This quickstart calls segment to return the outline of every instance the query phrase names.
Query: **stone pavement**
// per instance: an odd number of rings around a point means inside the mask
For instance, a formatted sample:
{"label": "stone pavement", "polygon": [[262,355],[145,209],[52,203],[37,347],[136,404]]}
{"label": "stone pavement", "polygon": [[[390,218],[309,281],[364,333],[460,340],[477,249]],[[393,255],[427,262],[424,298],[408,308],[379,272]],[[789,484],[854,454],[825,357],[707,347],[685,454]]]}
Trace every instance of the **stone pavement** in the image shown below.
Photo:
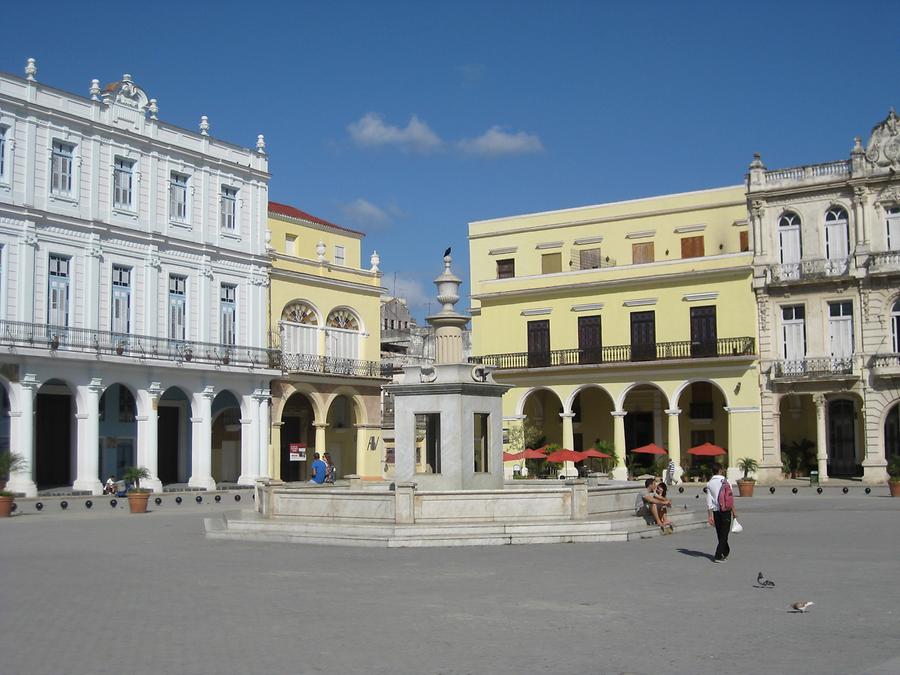
{"label": "stone pavement", "polygon": [[[900,623],[900,559],[898,548],[900,500],[888,498],[885,486],[869,494],[803,491],[736,500],[746,532],[734,536],[732,559],[723,566],[709,562],[715,539],[711,529],[628,543],[517,546],[453,549],[364,549],[209,541],[203,537],[202,517],[222,510],[210,504],[134,516],[105,511],[29,514],[0,521],[0,671],[6,675],[72,674],[215,673],[655,673],[898,673],[897,636]],[[788,614],[789,603],[803,598],[817,602],[808,614]],[[774,591],[752,588],[758,570],[777,582]],[[675,500],[696,505],[695,489],[690,487]]]}

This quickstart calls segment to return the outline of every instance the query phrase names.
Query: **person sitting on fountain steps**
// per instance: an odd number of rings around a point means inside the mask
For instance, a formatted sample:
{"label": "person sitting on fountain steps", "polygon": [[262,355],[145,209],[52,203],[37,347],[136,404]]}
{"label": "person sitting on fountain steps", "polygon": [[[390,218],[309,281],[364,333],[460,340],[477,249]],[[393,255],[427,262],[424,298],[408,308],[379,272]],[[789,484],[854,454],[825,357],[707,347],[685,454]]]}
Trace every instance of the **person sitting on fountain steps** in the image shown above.
{"label": "person sitting on fountain steps", "polygon": [[640,495],[640,503],[637,510],[637,515],[646,517],[650,515],[655,523],[661,530],[665,534],[669,534],[672,530],[671,524],[666,522],[661,515],[661,509],[671,507],[672,501],[657,494],[656,489],[656,480],[653,478],[647,478],[645,482],[646,491]]}
{"label": "person sitting on fountain steps", "polygon": [[325,482],[327,470],[327,466],[325,462],[321,460],[320,455],[317,451],[314,455],[314,461],[312,462],[311,469],[312,475],[310,479],[310,482],[318,484],[322,484]]}

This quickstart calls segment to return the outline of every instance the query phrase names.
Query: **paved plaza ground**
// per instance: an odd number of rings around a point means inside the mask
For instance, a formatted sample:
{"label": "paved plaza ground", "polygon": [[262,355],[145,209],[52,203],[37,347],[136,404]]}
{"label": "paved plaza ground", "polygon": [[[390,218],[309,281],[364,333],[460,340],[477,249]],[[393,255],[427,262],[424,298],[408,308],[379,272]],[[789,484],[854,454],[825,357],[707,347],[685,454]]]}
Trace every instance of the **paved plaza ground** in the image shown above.
{"label": "paved plaza ground", "polygon": [[[387,550],[206,541],[202,518],[224,507],[209,505],[132,516],[118,511],[52,512],[19,516],[0,522],[0,671],[6,675],[79,674],[436,673],[900,673],[900,503],[881,486],[865,497],[859,487],[846,496],[833,489],[820,496],[809,490],[737,500],[746,532],[734,536],[732,559],[722,566],[710,563],[715,537],[711,529],[628,543]],[[789,603],[805,598],[817,603],[808,614],[788,614]],[[753,589],[758,570],[777,582],[774,590]],[[700,509],[693,487],[675,501]]]}

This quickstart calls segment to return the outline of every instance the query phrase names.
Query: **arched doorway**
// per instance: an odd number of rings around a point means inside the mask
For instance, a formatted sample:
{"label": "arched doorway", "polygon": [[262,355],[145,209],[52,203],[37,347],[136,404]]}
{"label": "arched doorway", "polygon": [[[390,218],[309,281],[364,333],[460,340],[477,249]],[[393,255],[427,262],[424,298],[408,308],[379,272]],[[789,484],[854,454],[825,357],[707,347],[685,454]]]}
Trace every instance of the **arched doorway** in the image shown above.
{"label": "arched doorway", "polygon": [[808,476],[810,471],[817,469],[816,428],[816,411],[812,396],[807,394],[791,394],[780,397],[779,410],[782,470],[792,477]]}
{"label": "arched doorway", "polygon": [[158,435],[157,446],[159,479],[164,485],[168,484],[187,483],[191,474],[191,444],[190,421],[191,412],[190,401],[186,394],[178,387],[170,387],[161,396],[158,403]]}
{"label": "arched doorway", "polygon": [[[614,427],[612,413],[615,409],[615,404],[611,396],[603,389],[597,386],[587,386],[577,391],[572,400],[571,406],[573,426],[573,450],[582,451],[591,448],[601,449],[614,447]],[[602,464],[592,460],[587,463],[589,469],[592,462],[595,469]],[[580,470],[583,463],[575,464]],[[608,465],[606,469],[612,468]]]}
{"label": "arched doorway", "polygon": [[68,385],[60,380],[50,379],[40,387],[37,393],[35,405],[35,432],[34,479],[38,489],[43,489],[71,485],[73,481],[72,470],[76,445],[74,437],[75,427],[73,423],[74,411],[74,397]]}
{"label": "arched doorway", "polygon": [[889,463],[895,458],[900,457],[900,402],[896,402],[891,408],[886,417],[884,427],[884,446],[885,458]]}
{"label": "arched doorway", "polygon": [[[729,455],[717,458],[699,459],[687,454],[687,450],[707,442],[717,445],[731,452],[728,446],[728,431],[729,417],[725,409],[727,402],[721,388],[711,381],[704,380],[688,383],[678,396],[677,408],[681,410],[679,417],[679,445],[681,457],[673,457],[676,463],[686,469],[704,464],[709,465],[715,460],[727,465],[733,465],[737,458]],[[667,448],[671,450],[671,439]]]}
{"label": "arched doorway", "polygon": [[528,393],[523,406],[523,413],[525,417],[524,423],[540,431],[540,436],[536,443],[539,446],[554,444],[562,446],[562,420],[560,416],[563,411],[562,402],[554,391],[546,389],[538,389]]}
{"label": "arched doorway", "polygon": [[335,465],[335,477],[356,473],[356,428],[357,418],[354,401],[347,395],[338,395],[332,401],[327,412],[326,449]]}
{"label": "arched doorway", "polygon": [[240,404],[234,394],[227,390],[219,393],[215,398],[212,405],[211,475],[217,484],[223,483],[237,483],[241,470],[241,438],[242,430]]}
{"label": "arched doorway", "polygon": [[136,465],[136,443],[137,437],[136,404],[134,394],[122,384],[116,383],[106,388],[100,398],[99,406],[100,422],[99,434],[100,440],[98,468],[99,472],[98,479],[103,483],[107,477],[112,476],[117,480],[121,478],[126,468]]}
{"label": "arched doorway", "polygon": [[[282,413],[281,421],[280,476],[283,481],[303,481],[309,479],[309,468],[315,448],[315,413],[311,402],[307,396],[299,392],[295,392],[286,400]],[[302,444],[306,450],[306,461],[291,461],[290,448],[291,444]]]}
{"label": "arched doorway", "polygon": [[668,404],[667,396],[656,386],[643,383],[629,390],[623,401],[623,410],[627,413],[624,419],[626,456],[626,464],[633,476],[652,472],[657,456],[643,453],[631,453],[633,449],[652,443],[667,448],[667,426],[664,412]]}

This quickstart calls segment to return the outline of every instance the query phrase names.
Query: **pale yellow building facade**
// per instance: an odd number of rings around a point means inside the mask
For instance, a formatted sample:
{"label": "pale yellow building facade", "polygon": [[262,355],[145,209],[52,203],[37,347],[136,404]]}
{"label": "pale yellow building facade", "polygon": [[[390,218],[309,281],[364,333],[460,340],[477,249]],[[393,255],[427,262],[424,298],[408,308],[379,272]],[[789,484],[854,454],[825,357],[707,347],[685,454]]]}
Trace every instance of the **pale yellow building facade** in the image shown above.
{"label": "pale yellow building facade", "polygon": [[308,481],[313,452],[328,452],[335,463],[337,477],[356,475],[369,479],[381,479],[383,462],[380,434],[380,337],[380,297],[383,291],[377,253],[373,253],[366,268],[362,264],[362,233],[336,225],[288,205],[270,202],[268,214],[268,245],[272,262],[269,302],[270,332],[273,344],[281,347],[284,377],[272,383],[270,462],[273,477],[288,481]]}
{"label": "pale yellow building facade", "polygon": [[582,451],[607,440],[619,455],[614,477],[625,478],[632,449],[652,442],[667,449],[681,471],[691,464],[686,450],[708,441],[728,450],[726,458],[733,475],[739,457],[760,458],[760,408],[756,340],[756,309],[752,287],[752,244],[747,222],[744,186],[730,187],[473,222],[469,224],[474,358],[497,367],[496,380],[514,386],[504,397],[504,426],[512,432],[519,424],[539,429],[540,441]]}

